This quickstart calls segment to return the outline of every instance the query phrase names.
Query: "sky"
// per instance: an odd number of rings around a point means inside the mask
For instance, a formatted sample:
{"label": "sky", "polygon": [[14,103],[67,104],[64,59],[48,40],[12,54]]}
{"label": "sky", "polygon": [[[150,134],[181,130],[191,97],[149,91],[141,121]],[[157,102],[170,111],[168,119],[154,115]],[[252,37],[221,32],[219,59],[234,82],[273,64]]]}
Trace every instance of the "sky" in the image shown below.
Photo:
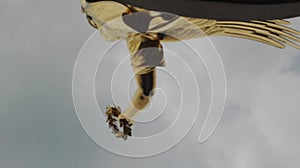
{"label": "sky", "polygon": [[[300,116],[299,112],[300,86],[300,51],[290,47],[279,49],[252,41],[227,37],[215,37],[211,39],[222,59],[227,79],[227,98],[224,113],[219,125],[210,139],[201,145],[197,141],[200,123],[196,124],[182,141],[170,150],[154,156],[142,158],[133,158],[120,156],[103,149],[88,136],[78,120],[72,99],[72,79],[73,69],[79,52],[85,41],[94,31],[87,23],[80,11],[80,3],[76,1],[48,1],[18,0],[16,1],[0,1],[0,9],[1,29],[0,52],[0,163],[1,167],[10,168],[83,168],[95,168],[104,167],[111,168],[119,166],[126,167],[173,167],[234,168],[299,167],[298,159],[300,148],[299,143]],[[157,127],[147,127],[147,123],[137,128],[137,135],[143,136],[143,129],[147,130],[151,133],[159,131],[164,126],[168,126],[162,120]],[[292,23],[292,27],[300,29],[300,17],[289,19]],[[96,88],[97,95],[101,96],[101,88],[99,83],[101,72],[96,79],[100,87]],[[167,80],[160,80],[160,86],[167,86]],[[165,73],[160,73],[162,79],[168,78]],[[167,65],[172,65],[173,61],[168,61]],[[106,99],[104,105],[110,102]],[[201,79],[206,79],[205,75]]]}

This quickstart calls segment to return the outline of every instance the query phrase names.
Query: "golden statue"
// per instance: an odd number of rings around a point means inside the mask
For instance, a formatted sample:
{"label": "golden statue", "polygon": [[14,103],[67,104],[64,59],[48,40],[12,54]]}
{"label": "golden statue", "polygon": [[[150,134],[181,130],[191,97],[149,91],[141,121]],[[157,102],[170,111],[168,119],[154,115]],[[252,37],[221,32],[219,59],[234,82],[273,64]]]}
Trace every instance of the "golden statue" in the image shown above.
{"label": "golden statue", "polygon": [[[126,39],[130,54],[131,64],[135,73],[135,77],[138,88],[137,88],[129,106],[123,113],[119,107],[106,107],[107,122],[115,135],[126,140],[128,136],[131,136],[131,127],[133,124],[133,118],[147,106],[154,94],[153,90],[156,84],[156,66],[164,66],[163,49],[161,42],[169,42],[187,39],[197,38],[207,36],[229,36],[243,38],[257,41],[280,48],[284,48],[286,44],[296,48],[300,50],[299,39],[300,32],[288,27],[289,22],[281,19],[269,20],[255,20],[241,21],[235,20],[231,21],[201,18],[187,17],[158,12],[114,1],[89,1],[81,0],[82,12],[85,13],[88,21],[93,27],[99,30],[105,39],[111,41],[121,39]],[[175,31],[180,35],[180,39],[168,35],[168,32],[173,32]],[[197,26],[193,27],[184,24],[183,20],[187,20]],[[142,12],[136,21],[133,14],[138,12]],[[123,130],[118,130],[123,126]],[[199,30],[202,32],[199,35]],[[160,31],[153,31],[154,29]]]}

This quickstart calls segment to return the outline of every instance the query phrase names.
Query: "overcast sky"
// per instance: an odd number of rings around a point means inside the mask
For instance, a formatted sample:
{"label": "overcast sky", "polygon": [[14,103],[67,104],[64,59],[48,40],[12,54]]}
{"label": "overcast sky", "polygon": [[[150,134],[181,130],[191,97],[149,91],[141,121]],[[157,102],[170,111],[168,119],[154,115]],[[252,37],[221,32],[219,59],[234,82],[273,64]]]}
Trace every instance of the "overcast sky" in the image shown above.
{"label": "overcast sky", "polygon": [[[210,139],[203,144],[198,144],[197,139],[199,131],[197,124],[183,141],[167,152],[151,157],[139,159],[123,157],[113,154],[101,148],[89,138],[82,128],[77,118],[72,99],[72,74],[77,55],[84,42],[94,31],[86,22],[85,17],[81,14],[79,2],[70,0],[62,1],[55,0],[49,1],[18,0],[16,1],[0,1],[1,38],[0,45],[0,166],[7,168],[95,168],[104,167],[111,168],[119,166],[126,167],[179,167],[228,168],[263,168],[267,167],[278,168],[286,167],[293,168],[299,167],[298,157],[300,153],[300,147],[298,143],[300,139],[300,113],[300,51],[289,47],[282,50],[255,42],[225,37],[212,37],[213,42],[222,58],[226,72],[228,93],[225,110],[220,124]],[[292,18],[292,27],[300,29],[300,18]]]}

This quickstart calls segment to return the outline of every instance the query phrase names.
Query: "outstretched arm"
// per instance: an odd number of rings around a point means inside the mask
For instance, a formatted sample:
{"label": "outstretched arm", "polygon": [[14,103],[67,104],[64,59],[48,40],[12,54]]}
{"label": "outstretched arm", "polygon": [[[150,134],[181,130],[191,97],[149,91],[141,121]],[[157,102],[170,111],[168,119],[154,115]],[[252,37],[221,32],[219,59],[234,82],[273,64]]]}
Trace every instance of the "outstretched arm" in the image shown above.
{"label": "outstretched arm", "polygon": [[153,90],[156,85],[156,66],[163,66],[164,64],[163,53],[163,49],[158,38],[157,34],[135,34],[127,37],[127,43],[130,54],[131,62],[135,75],[136,83],[138,88],[137,88],[135,93],[128,108],[120,116],[120,118],[124,117],[130,121],[149,104],[151,96],[154,94]]}
{"label": "outstretched arm", "polygon": [[[141,34],[130,35],[127,39],[127,43],[130,54],[131,63],[135,76],[137,87],[134,96],[133,96],[129,105],[126,110],[121,113],[121,109],[118,107],[107,107],[106,115],[108,116],[107,123],[108,121],[110,126],[117,137],[121,137],[126,140],[127,136],[131,136],[131,127],[133,123],[133,118],[143,110],[150,102],[151,98],[154,94],[154,90],[156,85],[156,66],[164,66],[163,51],[161,43],[156,34]],[[119,131],[118,127],[114,123],[119,120],[120,127],[123,127],[123,131]]]}

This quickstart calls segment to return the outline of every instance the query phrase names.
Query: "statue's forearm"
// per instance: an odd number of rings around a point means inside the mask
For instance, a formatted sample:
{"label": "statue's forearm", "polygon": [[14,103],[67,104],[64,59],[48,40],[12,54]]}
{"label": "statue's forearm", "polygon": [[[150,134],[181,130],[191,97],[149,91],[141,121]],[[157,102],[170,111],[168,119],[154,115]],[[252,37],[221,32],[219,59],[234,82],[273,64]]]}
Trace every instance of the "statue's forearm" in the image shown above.
{"label": "statue's forearm", "polygon": [[131,103],[124,113],[125,116],[131,119],[147,106],[149,104],[151,97],[154,93],[154,89],[156,85],[156,71],[154,66],[150,71],[144,74],[142,74],[136,73],[135,78],[136,78],[137,86],[138,87],[131,101]]}

